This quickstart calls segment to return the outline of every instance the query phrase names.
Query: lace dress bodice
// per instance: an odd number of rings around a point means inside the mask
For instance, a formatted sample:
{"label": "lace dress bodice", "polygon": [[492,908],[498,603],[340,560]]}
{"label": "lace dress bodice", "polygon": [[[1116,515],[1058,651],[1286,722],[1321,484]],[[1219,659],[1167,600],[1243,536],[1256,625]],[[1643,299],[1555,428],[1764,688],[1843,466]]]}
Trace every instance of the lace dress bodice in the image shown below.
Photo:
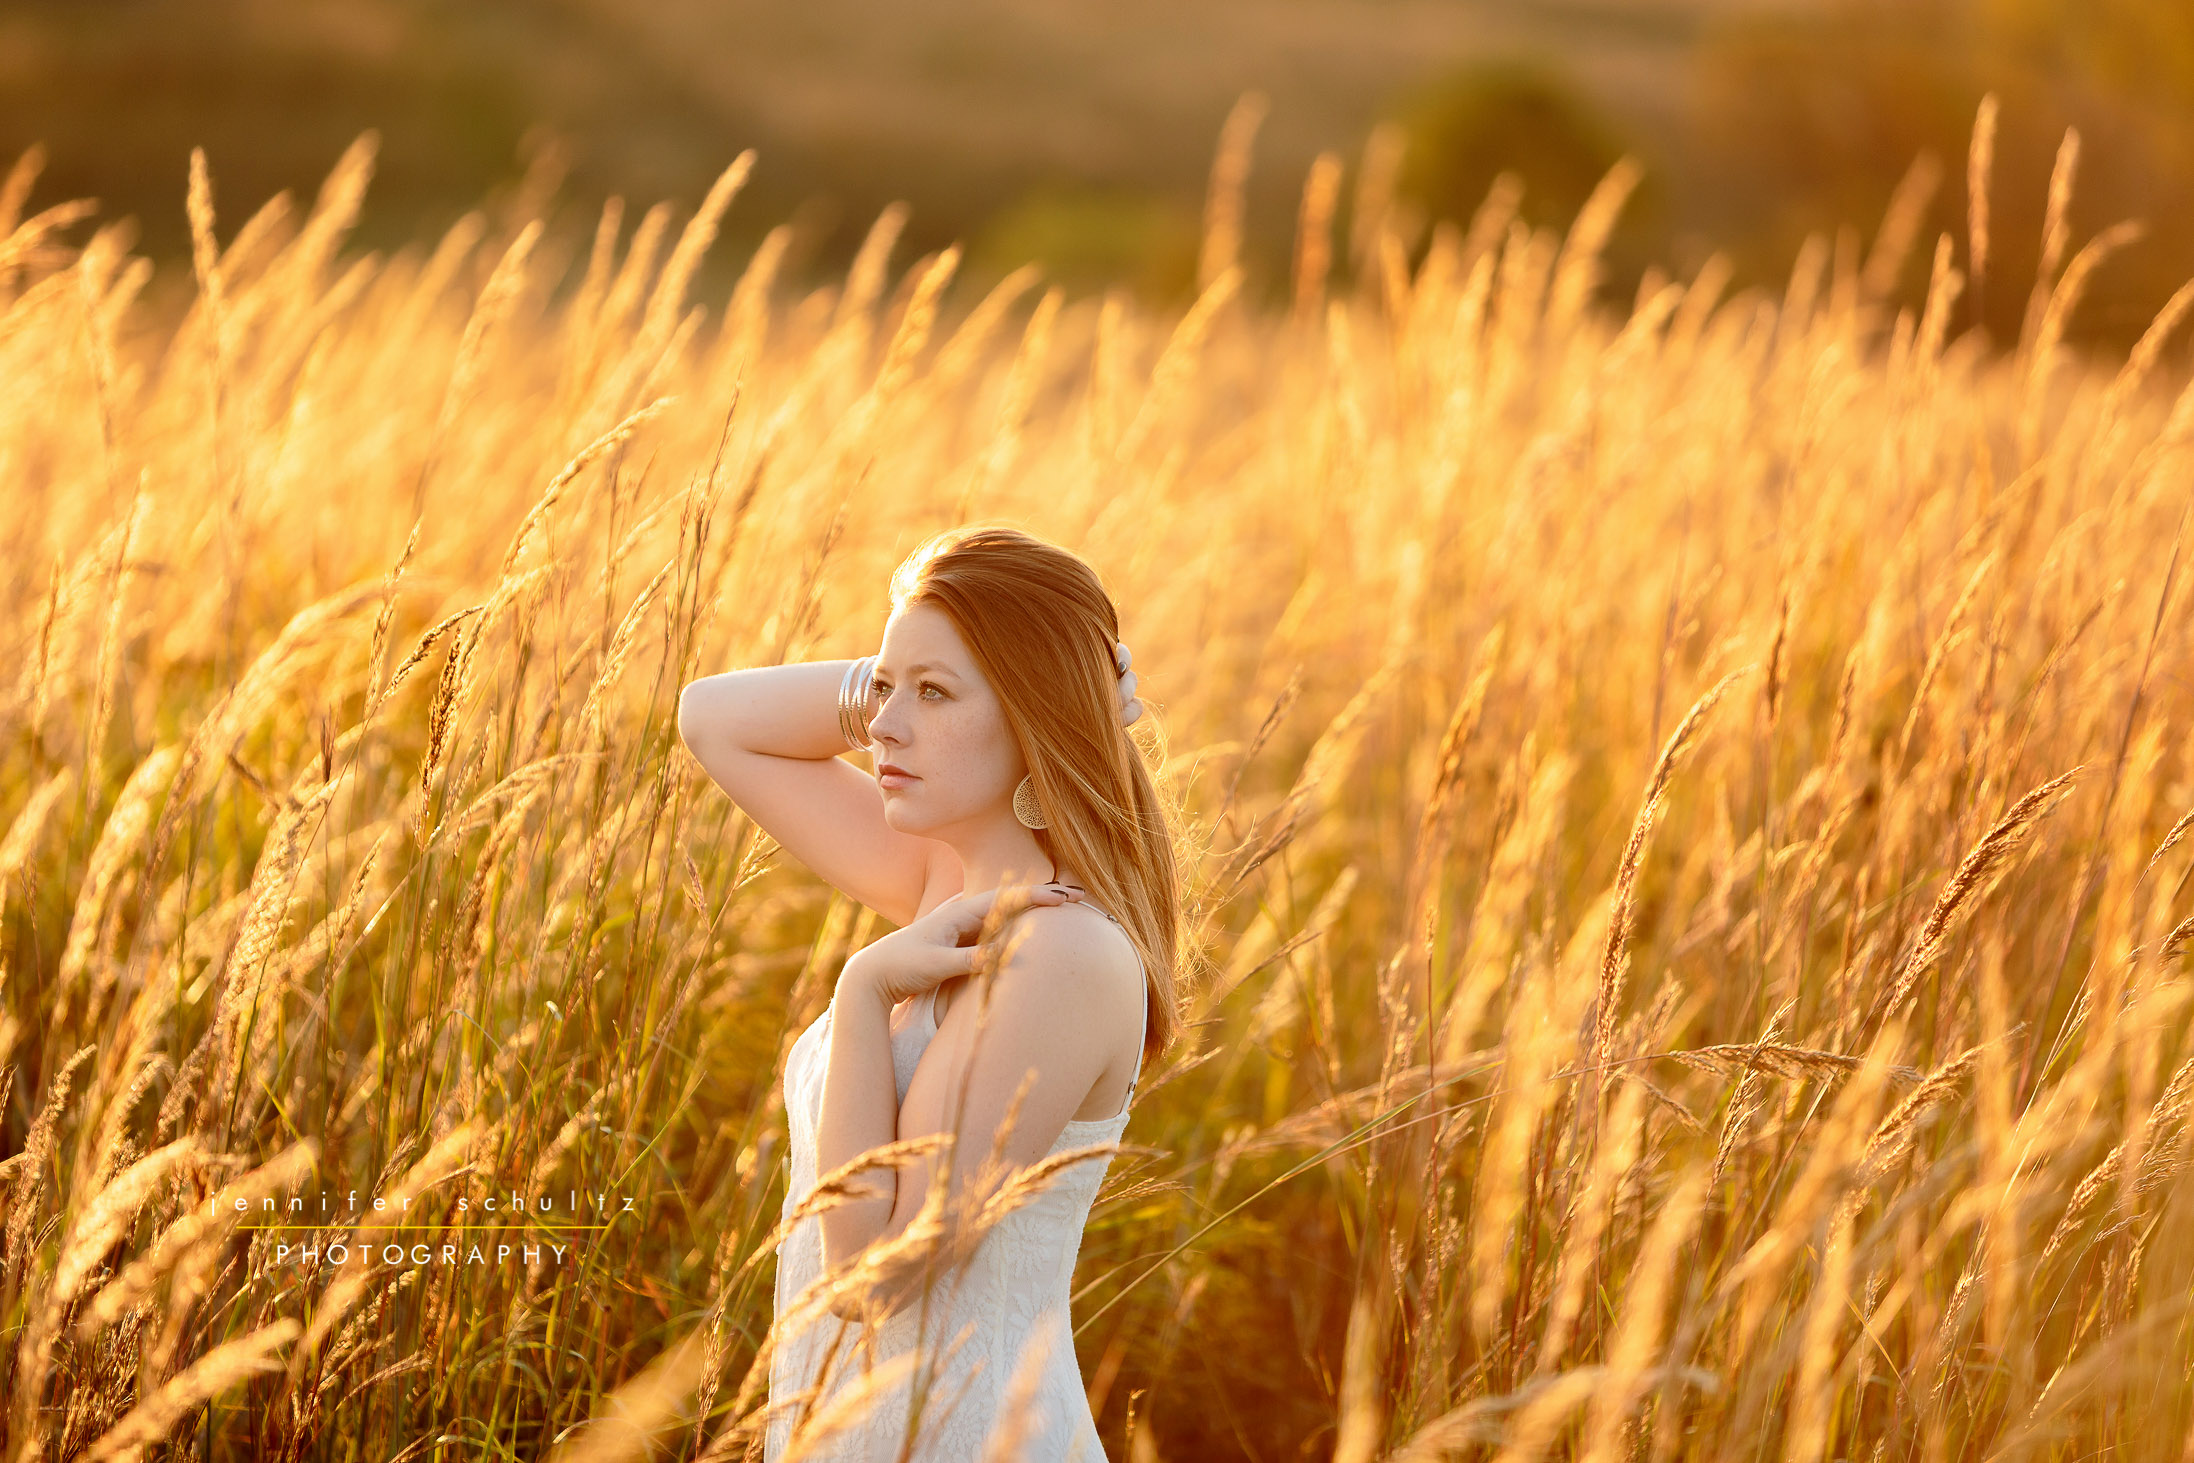
{"label": "lace dress bodice", "polygon": [[[1019,1457],[1035,1463],[1103,1463],[1104,1456],[1081,1378],[1068,1314],[1072,1279],[1087,1214],[1111,1163],[1094,1159],[1072,1164],[986,1234],[970,1262],[931,1293],[878,1322],[872,1348],[876,1363],[922,1348],[916,1376],[929,1372],[912,1463],[978,1459],[991,1428],[1004,1414],[1008,1388],[1026,1347],[1041,1337],[1049,1347]],[[828,1357],[828,1396],[771,1415],[763,1458],[773,1463],[786,1451],[798,1415],[828,1408],[842,1390],[859,1386],[866,1361],[859,1324],[821,1309],[779,1338],[770,1360],[771,1407],[813,1386]],[[783,1075],[791,1172],[782,1215],[789,1215],[816,1184],[817,1137],[832,1012],[828,1008],[795,1039]],[[898,1459],[915,1393],[912,1381],[904,1380],[883,1395],[861,1421],[828,1439],[811,1457],[855,1463]],[[897,1099],[903,1104],[920,1057],[938,1030],[933,988],[893,1008],[891,1044]],[[810,1215],[789,1232],[779,1248],[774,1305],[782,1316],[823,1270],[820,1216]],[[1118,1140],[1125,1126],[1142,1066],[1139,1049],[1136,1075],[1119,1112],[1107,1118],[1068,1121],[1048,1153]]]}

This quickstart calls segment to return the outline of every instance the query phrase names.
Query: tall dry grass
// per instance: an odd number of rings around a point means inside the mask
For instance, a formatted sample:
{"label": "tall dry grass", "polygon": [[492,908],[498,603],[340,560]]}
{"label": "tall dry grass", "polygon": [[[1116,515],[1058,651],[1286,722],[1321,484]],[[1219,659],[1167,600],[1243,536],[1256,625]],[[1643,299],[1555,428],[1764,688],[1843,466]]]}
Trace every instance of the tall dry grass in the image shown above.
{"label": "tall dry grass", "polygon": [[[1809,245],[1783,291],[1730,293],[1724,265],[1606,299],[1597,251],[1636,174],[1619,168],[1566,237],[1524,227],[1509,186],[1415,259],[1382,223],[1391,138],[1358,165],[1351,238],[1333,240],[1340,159],[1308,179],[1288,313],[1245,303],[1233,229],[1255,106],[1245,107],[1216,169],[1204,299],[1177,321],[1011,276],[983,301],[954,296],[955,251],[897,267],[892,209],[841,284],[789,289],[779,229],[725,300],[691,301],[695,272],[752,161],[738,159],[687,224],[611,205],[582,258],[529,218],[470,216],[429,247],[382,257],[345,251],[373,161],[361,142],[309,208],[279,198],[248,214],[192,168],[193,305],[168,325],[142,303],[151,268],[69,202],[32,212],[23,169],[0,193],[0,530],[9,546],[0,810],[0,1090],[7,1091],[0,1296],[7,1457],[376,1458],[754,1454],[761,1434],[783,1159],[780,1060],[875,922],[786,860],[711,787],[674,737],[675,689],[703,671],[872,649],[890,566],[917,534],[1003,514],[1086,551],[1116,589],[1153,717],[1137,732],[1192,814],[1196,1041],[1152,1072],[1082,1250],[1076,1340],[1108,1445],[1122,1458],[2194,1459],[2188,921],[2194,910],[2185,544],[2194,403],[2171,343],[2184,295],[2122,366],[2067,349],[2079,291],[2123,232],[2073,246],[2060,199],[2027,337],[1998,348],[1961,328],[1989,225],[1922,242],[1905,192],[1873,250]],[[571,1253],[446,1266],[386,1243],[539,1243]],[[301,1265],[280,1243],[373,1245],[368,1263]],[[1926,261],[1926,308],[1895,310],[1886,291]],[[556,1195],[552,1215],[482,1211],[511,1192]],[[1992,107],[1968,168],[1989,176]]]}

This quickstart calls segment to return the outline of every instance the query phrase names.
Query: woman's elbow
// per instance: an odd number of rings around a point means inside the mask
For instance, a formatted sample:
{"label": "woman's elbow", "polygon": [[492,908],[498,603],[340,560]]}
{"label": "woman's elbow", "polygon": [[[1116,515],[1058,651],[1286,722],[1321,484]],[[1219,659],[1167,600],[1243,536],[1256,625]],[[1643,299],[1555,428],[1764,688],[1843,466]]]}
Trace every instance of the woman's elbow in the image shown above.
{"label": "woman's elbow", "polygon": [[714,677],[690,681],[681,689],[678,701],[676,723],[681,740],[690,748],[696,748],[705,739],[712,737],[723,728],[726,719],[721,686],[710,685]]}

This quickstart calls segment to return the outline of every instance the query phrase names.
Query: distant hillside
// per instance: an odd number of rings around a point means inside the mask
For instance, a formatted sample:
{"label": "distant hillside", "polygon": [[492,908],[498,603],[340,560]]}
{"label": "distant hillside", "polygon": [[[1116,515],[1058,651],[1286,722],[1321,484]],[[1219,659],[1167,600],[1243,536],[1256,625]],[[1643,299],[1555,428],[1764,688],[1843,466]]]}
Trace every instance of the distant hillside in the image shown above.
{"label": "distant hillside", "polygon": [[2000,94],[1989,281],[1977,299],[1991,333],[2009,340],[2029,321],[2052,168],[2067,125],[2079,127],[2069,250],[2121,217],[2143,217],[2149,233],[2097,271],[2071,327],[2124,345],[2194,268],[2194,121],[2194,7],[2009,0],[1121,0],[1089,7],[1030,0],[644,0],[103,0],[19,0],[0,13],[0,162],[41,140],[51,153],[33,203],[83,195],[142,222],[141,248],[172,260],[188,253],[183,203],[189,147],[207,147],[225,228],[284,187],[309,195],[347,144],[367,127],[381,133],[380,161],[358,240],[377,247],[428,240],[488,195],[560,173],[552,223],[568,240],[588,236],[605,196],[690,208],[739,150],[758,148],[760,165],[728,221],[705,290],[771,225],[796,224],[788,278],[838,270],[888,201],[911,205],[898,258],[964,241],[970,283],[1032,258],[1074,290],[1122,281],[1163,297],[1188,289],[1208,170],[1222,119],[1247,90],[1266,95],[1244,220],[1252,295],[1283,292],[1302,182],[1321,148],[1342,154],[1353,190],[1366,136],[1382,117],[1407,120],[1418,216],[1468,218],[1497,169],[1525,173],[1527,221],[1558,225],[1614,155],[1638,155],[1647,176],[1609,247],[1611,292],[1634,287],[1650,263],[1687,276],[1721,251],[1737,287],[1781,291],[1806,236],[1852,230],[1845,252],[1871,248],[1894,188],[1923,153],[1935,169],[1892,292],[1917,305],[1937,238],[1967,246],[1966,152],[1979,97]]}
{"label": "distant hillside", "polygon": [[123,4],[16,4],[0,17],[0,155],[44,140],[51,154],[40,198],[90,194],[143,222],[145,248],[174,256],[188,246],[182,207],[188,148],[207,147],[225,216],[235,219],[281,187],[309,191],[359,130],[381,131],[381,159],[361,238],[408,241],[516,177],[530,126],[545,123],[571,149],[570,210],[588,214],[605,193],[692,203],[741,147],[757,146],[761,164],[726,233],[746,236],[803,208],[813,250],[842,258],[886,201],[911,202],[906,248],[937,248],[1063,195],[1139,200],[1194,223],[1220,121],[1243,90],[1261,88],[1270,99],[1251,186],[1251,231],[1285,242],[1306,166],[1321,147],[1353,157],[1371,124],[1414,85],[1463,59],[1543,54],[1641,131],[1665,125],[1702,23],[1727,7],[1640,0],[1564,3],[1505,0],[1218,0],[1069,7],[1024,0],[941,0],[918,8],[873,0],[656,0],[641,6],[597,0],[428,4],[420,0],[123,0]]}

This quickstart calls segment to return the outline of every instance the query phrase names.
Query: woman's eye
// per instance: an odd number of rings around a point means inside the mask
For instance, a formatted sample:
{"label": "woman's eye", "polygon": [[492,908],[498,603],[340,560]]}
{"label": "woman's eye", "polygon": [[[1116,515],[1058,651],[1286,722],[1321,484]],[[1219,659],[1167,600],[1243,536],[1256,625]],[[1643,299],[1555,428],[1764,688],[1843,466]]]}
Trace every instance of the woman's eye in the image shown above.
{"label": "woman's eye", "polygon": [[[880,680],[872,681],[871,692],[879,700],[888,698],[891,687],[885,682]],[[946,694],[941,686],[936,683],[924,681],[917,684],[921,691],[937,690],[940,699],[946,699]]]}

